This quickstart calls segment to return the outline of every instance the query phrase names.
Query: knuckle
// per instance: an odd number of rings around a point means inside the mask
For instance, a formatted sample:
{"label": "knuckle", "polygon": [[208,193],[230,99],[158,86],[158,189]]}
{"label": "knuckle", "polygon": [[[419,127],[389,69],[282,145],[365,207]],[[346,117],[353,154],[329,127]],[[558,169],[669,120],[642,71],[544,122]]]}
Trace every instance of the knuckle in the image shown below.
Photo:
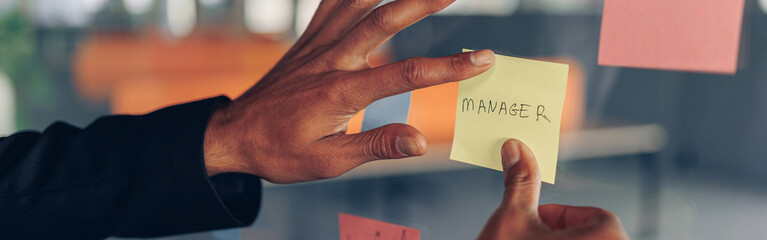
{"label": "knuckle", "polygon": [[342,106],[355,106],[363,100],[360,97],[361,91],[352,91],[352,81],[342,78],[334,79],[330,81],[326,90],[325,91],[327,95],[325,99],[331,102],[339,104]]}
{"label": "knuckle", "polygon": [[401,73],[402,79],[402,84],[407,87],[411,89],[415,89],[419,80],[424,76],[424,70],[423,61],[419,58],[410,58],[412,59],[407,59],[403,65],[402,74]]}
{"label": "knuckle", "polygon": [[540,179],[540,175],[532,174],[530,170],[526,168],[521,168],[516,171],[512,172],[513,173],[506,177],[505,182],[505,187],[512,187],[516,188],[521,187],[529,187],[535,185]]}
{"label": "knuckle", "polygon": [[464,64],[464,58],[458,57],[450,57],[448,61],[449,61],[449,65],[448,63],[450,73],[454,74],[458,74],[462,73],[462,71]]}
{"label": "knuckle", "polygon": [[374,11],[374,13],[370,15],[370,22],[375,29],[374,31],[380,31],[387,34],[391,32],[391,25],[393,21],[397,16],[390,11],[385,8],[379,8]]}
{"label": "knuckle", "polygon": [[341,4],[341,5],[343,8],[353,10],[362,9],[366,8],[369,4],[370,1],[368,0],[344,0]]}
{"label": "knuckle", "polygon": [[[334,69],[350,71],[356,71],[363,70],[369,68],[367,61],[363,58],[357,55],[344,55],[338,56],[333,58],[328,61],[331,62],[331,67]],[[345,47],[340,45],[339,47],[335,49],[339,50],[344,51]],[[352,45],[358,45],[353,43]]]}
{"label": "knuckle", "polygon": [[393,158],[395,155],[396,149],[392,148],[388,143],[388,139],[386,135],[382,133],[384,131],[378,131],[370,137],[375,141],[368,141],[374,143],[369,145],[367,150],[368,158],[376,160],[387,159]]}
{"label": "knuckle", "polygon": [[369,147],[371,148],[369,151],[370,155],[369,158],[372,159],[376,160],[387,159],[388,153],[388,151],[386,147],[380,144],[375,144]]}
{"label": "knuckle", "polygon": [[315,94],[316,94],[317,98],[319,101],[317,102],[335,102],[339,101],[340,97],[339,94],[341,91],[340,92],[336,86],[332,86],[336,84],[333,84],[332,83],[327,86],[318,90]]}
{"label": "knuckle", "polygon": [[348,82],[341,79],[328,79],[326,83],[325,83],[323,87],[317,88],[317,93],[318,99],[328,102],[344,102],[348,100],[346,95],[348,87]]}

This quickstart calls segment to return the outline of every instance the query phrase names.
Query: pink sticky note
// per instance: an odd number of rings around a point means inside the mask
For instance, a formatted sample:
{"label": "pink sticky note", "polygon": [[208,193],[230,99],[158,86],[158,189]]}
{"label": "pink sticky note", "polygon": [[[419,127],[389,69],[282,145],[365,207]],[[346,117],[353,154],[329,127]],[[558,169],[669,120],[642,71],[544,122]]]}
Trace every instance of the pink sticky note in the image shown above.
{"label": "pink sticky note", "polygon": [[618,66],[732,74],[736,72],[743,14],[744,0],[605,0],[600,42],[599,64]]}
{"label": "pink sticky note", "polygon": [[420,230],[397,225],[347,214],[339,213],[340,233],[340,240],[420,240]]}

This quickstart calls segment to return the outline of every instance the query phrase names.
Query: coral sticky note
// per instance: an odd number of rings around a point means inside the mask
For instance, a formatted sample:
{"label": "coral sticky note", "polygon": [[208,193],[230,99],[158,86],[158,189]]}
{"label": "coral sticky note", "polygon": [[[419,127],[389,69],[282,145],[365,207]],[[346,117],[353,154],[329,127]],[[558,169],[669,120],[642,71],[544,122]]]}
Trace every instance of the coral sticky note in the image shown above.
{"label": "coral sticky note", "polygon": [[340,234],[340,240],[420,240],[420,230],[384,222],[342,213],[339,214]]}
{"label": "coral sticky note", "polygon": [[560,127],[569,65],[496,55],[495,64],[490,70],[476,77],[460,82],[457,103],[455,129],[450,159],[502,171],[500,148],[507,139],[514,138],[521,140],[531,149],[537,160],[543,181],[554,184],[555,178],[559,141]]}
{"label": "coral sticky note", "polygon": [[744,0],[605,0],[600,40],[599,65],[605,65],[718,73],[732,74],[736,73],[743,14]]}

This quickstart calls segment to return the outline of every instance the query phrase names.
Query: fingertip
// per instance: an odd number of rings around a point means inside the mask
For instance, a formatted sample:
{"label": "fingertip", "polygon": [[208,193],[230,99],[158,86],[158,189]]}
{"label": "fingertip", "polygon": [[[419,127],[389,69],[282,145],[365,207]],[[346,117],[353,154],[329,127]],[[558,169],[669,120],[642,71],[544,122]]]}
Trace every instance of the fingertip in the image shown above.
{"label": "fingertip", "polygon": [[406,156],[420,156],[425,154],[426,150],[426,141],[422,134],[418,133],[419,134],[405,134],[397,136],[396,140],[396,144],[398,151],[402,154]]}
{"label": "fingertip", "polygon": [[471,52],[470,56],[470,60],[473,66],[479,68],[483,68],[488,66],[492,64],[495,60],[495,55],[493,51],[488,49],[483,50]]}
{"label": "fingertip", "polygon": [[382,131],[388,133],[385,135],[394,136],[394,145],[396,152],[393,152],[394,155],[388,156],[388,158],[397,158],[419,156],[425,154],[427,145],[425,138],[422,133],[412,126],[405,124],[396,123],[387,125],[381,128]]}
{"label": "fingertip", "polygon": [[422,155],[426,153],[428,149],[428,146],[427,141],[424,135],[418,131],[417,130],[417,134],[415,136],[416,140],[419,144],[421,147],[421,154],[419,155]]}
{"label": "fingertip", "polygon": [[510,139],[503,143],[501,152],[502,158],[502,164],[505,171],[508,171],[512,167],[518,163],[520,159],[521,148],[520,150],[521,141],[517,139]]}

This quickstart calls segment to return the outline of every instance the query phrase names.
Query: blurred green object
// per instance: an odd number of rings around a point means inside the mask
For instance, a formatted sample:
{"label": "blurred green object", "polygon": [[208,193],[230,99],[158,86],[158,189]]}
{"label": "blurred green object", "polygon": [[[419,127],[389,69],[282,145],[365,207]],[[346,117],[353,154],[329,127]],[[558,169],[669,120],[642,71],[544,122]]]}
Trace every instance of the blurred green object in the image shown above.
{"label": "blurred green object", "polygon": [[26,129],[27,117],[23,115],[24,111],[21,111],[22,107],[35,107],[46,108],[51,107],[54,98],[51,84],[39,58],[38,50],[35,46],[35,31],[34,26],[27,16],[23,14],[17,8],[0,17],[0,70],[5,73],[10,79],[16,91],[17,105],[17,112],[16,117],[17,129]]}

